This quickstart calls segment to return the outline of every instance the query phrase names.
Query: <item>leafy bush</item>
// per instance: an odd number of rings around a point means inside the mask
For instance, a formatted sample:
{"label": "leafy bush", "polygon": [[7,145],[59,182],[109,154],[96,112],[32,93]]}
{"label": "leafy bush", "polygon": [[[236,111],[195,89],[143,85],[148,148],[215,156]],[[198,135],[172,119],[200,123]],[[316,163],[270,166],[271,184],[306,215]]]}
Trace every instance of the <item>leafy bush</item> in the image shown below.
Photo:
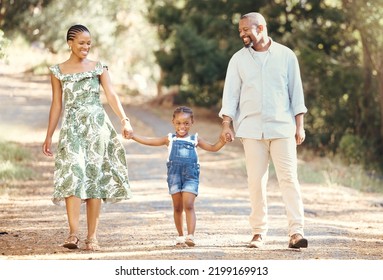
{"label": "leafy bush", "polygon": [[345,134],[341,139],[339,144],[338,151],[339,154],[346,164],[357,164],[363,163],[364,159],[364,148],[362,139],[358,136],[349,134]]}
{"label": "leafy bush", "polygon": [[5,49],[9,44],[9,40],[8,39],[4,37],[4,33],[0,28],[0,59],[2,59],[6,56]]}

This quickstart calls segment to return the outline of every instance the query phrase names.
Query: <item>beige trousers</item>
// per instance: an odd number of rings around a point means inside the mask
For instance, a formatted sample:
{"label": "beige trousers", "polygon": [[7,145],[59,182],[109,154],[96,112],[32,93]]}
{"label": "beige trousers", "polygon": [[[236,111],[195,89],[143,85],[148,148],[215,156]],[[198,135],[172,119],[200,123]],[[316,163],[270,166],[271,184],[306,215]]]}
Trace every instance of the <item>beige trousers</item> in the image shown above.
{"label": "beige trousers", "polygon": [[299,233],[303,235],[304,217],[303,205],[297,173],[297,154],[295,138],[286,138],[267,140],[260,140],[243,138],[242,141],[244,147],[248,180],[248,185],[251,207],[251,212],[249,219],[253,234],[261,234],[266,237],[268,230],[268,216],[267,193],[266,186],[267,186],[269,170],[269,162],[271,158],[274,165],[287,215],[289,236],[295,233]]}

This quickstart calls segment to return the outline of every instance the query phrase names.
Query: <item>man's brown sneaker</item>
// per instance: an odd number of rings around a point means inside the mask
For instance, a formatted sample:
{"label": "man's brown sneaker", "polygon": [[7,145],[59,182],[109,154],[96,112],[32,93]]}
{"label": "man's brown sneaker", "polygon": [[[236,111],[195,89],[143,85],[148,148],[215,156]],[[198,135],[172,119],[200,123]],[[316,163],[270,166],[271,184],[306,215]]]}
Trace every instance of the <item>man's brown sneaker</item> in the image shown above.
{"label": "man's brown sneaker", "polygon": [[301,234],[297,233],[295,234],[293,234],[290,238],[288,247],[290,248],[294,248],[298,249],[302,248],[306,248],[308,247],[308,243],[307,239],[304,238]]}
{"label": "man's brown sneaker", "polygon": [[250,248],[260,248],[264,246],[264,240],[263,242],[261,234],[255,234],[252,239],[249,245],[247,246]]}

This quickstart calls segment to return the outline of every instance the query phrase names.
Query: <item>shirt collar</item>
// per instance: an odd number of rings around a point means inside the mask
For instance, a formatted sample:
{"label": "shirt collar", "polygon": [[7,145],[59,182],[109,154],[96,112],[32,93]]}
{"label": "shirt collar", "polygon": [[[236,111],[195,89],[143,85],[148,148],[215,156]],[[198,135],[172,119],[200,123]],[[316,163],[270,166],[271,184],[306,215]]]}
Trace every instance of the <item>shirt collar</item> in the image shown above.
{"label": "shirt collar", "polygon": [[[275,45],[273,39],[270,37],[268,37],[271,42],[271,43],[269,47],[266,51],[267,52],[271,53],[273,50]],[[252,52],[256,52],[252,47],[248,49],[251,49]]]}
{"label": "shirt collar", "polygon": [[273,51],[275,43],[274,45],[274,43],[273,39],[270,37],[268,37],[270,41],[271,42],[269,47],[267,51],[271,53]]}

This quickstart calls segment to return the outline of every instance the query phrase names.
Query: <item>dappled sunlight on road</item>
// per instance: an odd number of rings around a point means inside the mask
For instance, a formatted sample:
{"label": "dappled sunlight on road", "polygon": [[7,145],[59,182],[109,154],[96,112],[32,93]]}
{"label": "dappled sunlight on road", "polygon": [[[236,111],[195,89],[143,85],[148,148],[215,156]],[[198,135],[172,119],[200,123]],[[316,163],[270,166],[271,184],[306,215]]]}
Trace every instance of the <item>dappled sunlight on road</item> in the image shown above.
{"label": "dappled sunlight on road", "polygon": [[[0,139],[16,141],[30,151],[33,160],[27,165],[34,170],[36,176],[30,180],[6,183],[0,190],[0,231],[4,233],[0,237],[0,259],[73,259],[123,259],[136,260],[172,259],[176,260],[197,259],[247,259],[251,260],[262,259],[288,260],[301,259],[383,259],[383,249],[381,207],[383,200],[381,195],[364,193],[337,185],[302,184],[302,195],[305,206],[306,224],[306,235],[309,240],[309,249],[300,251],[287,249],[288,238],[285,210],[275,175],[271,175],[268,186],[269,235],[266,240],[266,246],[260,250],[248,249],[247,245],[252,235],[248,220],[250,210],[243,150],[239,140],[227,145],[216,154],[199,149],[201,172],[199,195],[196,199],[195,208],[197,217],[196,240],[197,246],[193,248],[174,248],[176,232],[173,220],[172,202],[168,190],[166,179],[167,148],[143,146],[133,141],[120,138],[126,150],[130,183],[133,195],[132,199],[113,204],[102,204],[102,209],[98,236],[102,251],[91,253],[81,250],[72,251],[63,248],[61,243],[67,236],[67,221],[64,207],[54,205],[51,201],[54,159],[43,156],[41,149],[45,136],[50,104],[50,84],[46,81],[29,81],[17,76],[0,76]],[[136,132],[148,136],[163,136],[172,131],[167,108],[157,116],[158,108],[128,104],[124,104]],[[199,118],[193,130],[212,142],[217,139],[221,124],[214,119]],[[85,206],[81,210],[79,238],[83,241],[86,235]],[[104,106],[118,133],[121,125],[108,106]],[[57,145],[58,131],[54,135],[53,153]],[[8,83],[16,83],[14,87]]]}

